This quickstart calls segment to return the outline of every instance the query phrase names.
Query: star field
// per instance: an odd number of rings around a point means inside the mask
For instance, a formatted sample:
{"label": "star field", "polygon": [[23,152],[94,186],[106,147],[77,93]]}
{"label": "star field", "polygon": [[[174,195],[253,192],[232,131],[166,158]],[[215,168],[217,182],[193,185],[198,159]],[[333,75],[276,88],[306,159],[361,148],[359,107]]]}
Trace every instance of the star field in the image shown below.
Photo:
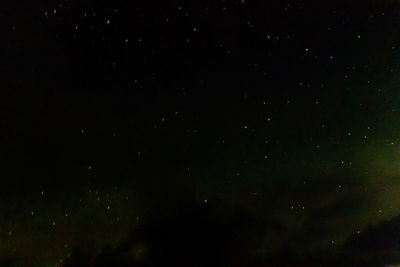
{"label": "star field", "polygon": [[0,67],[0,145],[1,149],[0,224],[0,266],[376,266],[399,263],[400,167],[400,111],[399,74],[400,22],[399,4],[394,1],[239,1],[90,1],[8,1],[0,3],[1,54]]}

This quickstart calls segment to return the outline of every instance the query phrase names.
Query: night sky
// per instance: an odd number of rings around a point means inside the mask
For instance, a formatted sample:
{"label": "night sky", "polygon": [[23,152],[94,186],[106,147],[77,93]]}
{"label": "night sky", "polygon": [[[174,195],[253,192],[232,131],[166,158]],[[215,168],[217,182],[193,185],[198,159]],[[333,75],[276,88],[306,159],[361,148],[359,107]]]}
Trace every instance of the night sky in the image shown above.
{"label": "night sky", "polygon": [[310,266],[381,266],[400,262],[400,2],[393,0],[289,0],[147,1],[109,0],[63,0],[59,1],[1,0],[0,8],[0,266]]}

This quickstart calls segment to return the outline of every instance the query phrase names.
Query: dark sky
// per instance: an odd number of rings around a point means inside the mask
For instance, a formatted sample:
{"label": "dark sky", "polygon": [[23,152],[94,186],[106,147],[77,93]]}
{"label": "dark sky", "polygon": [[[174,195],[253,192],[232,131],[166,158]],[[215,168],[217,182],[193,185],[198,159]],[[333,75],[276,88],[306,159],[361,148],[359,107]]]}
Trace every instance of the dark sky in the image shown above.
{"label": "dark sky", "polygon": [[158,1],[96,0],[76,1],[7,1],[0,2],[0,266],[198,266],[375,266],[400,262],[400,133],[399,51],[400,47],[400,3],[391,0],[341,1],[250,1]]}

